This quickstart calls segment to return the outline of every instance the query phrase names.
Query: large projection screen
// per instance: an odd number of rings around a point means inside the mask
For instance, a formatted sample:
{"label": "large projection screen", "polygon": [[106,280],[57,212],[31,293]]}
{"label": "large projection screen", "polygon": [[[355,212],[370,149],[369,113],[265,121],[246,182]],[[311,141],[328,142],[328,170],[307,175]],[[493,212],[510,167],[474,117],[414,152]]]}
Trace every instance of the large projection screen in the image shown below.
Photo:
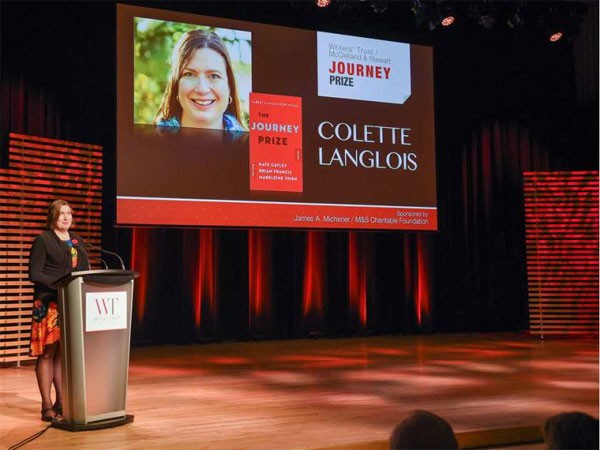
{"label": "large projection screen", "polygon": [[[316,31],[305,30],[117,4],[117,225],[188,226],[371,230],[437,230],[437,220],[432,49],[426,46]],[[211,44],[196,45],[209,39]]]}

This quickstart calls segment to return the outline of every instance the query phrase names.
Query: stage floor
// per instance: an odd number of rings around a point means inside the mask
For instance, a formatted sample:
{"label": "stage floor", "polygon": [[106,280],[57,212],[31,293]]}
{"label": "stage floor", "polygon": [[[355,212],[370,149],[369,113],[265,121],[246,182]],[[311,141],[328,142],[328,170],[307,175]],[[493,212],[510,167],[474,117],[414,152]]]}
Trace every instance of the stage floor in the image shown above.
{"label": "stage floor", "polygon": [[[94,431],[72,432],[52,428],[23,448],[96,450],[117,449],[298,450],[332,448],[341,449],[386,449],[390,430],[412,409],[426,409],[444,417],[463,438],[473,432],[520,427],[540,427],[547,417],[556,413],[576,410],[599,416],[598,339],[573,338],[542,340],[522,334],[465,334],[223,343],[205,345],[132,348],[130,368],[127,413],[135,416],[133,423],[115,428]],[[0,368],[0,448],[7,448],[48,426],[39,419],[40,406],[33,365],[16,368]],[[544,448],[540,443],[518,448]]]}

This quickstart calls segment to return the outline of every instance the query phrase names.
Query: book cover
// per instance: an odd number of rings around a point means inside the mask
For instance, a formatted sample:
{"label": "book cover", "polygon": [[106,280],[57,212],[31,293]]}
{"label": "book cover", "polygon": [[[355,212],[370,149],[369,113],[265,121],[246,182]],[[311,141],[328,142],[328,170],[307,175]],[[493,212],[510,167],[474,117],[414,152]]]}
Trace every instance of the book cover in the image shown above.
{"label": "book cover", "polygon": [[258,93],[250,93],[250,148],[249,152],[250,162],[250,189],[260,191],[302,192],[303,188],[302,121],[302,106],[301,97]]}

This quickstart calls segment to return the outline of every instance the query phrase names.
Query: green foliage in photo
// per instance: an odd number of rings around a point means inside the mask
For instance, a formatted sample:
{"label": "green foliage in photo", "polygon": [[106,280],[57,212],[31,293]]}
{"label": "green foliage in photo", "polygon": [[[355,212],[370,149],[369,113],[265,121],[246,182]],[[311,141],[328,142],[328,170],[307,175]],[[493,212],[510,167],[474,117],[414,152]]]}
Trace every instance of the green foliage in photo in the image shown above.
{"label": "green foliage in photo", "polygon": [[164,93],[169,75],[171,54],[175,45],[182,35],[188,31],[198,29],[216,32],[224,42],[229,52],[236,80],[242,111],[242,122],[247,128],[249,116],[249,94],[251,90],[251,46],[250,33],[189,24],[142,18],[134,18],[134,123],[141,124],[153,124]]}

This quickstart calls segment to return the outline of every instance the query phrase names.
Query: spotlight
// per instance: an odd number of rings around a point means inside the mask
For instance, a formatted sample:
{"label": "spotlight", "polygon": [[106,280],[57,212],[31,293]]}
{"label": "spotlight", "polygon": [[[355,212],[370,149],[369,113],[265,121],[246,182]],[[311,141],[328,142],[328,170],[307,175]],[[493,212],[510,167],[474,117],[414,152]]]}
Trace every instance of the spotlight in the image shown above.
{"label": "spotlight", "polygon": [[384,0],[373,0],[370,5],[372,10],[377,14],[383,14],[388,8],[388,1]]}
{"label": "spotlight", "polygon": [[547,12],[541,16],[540,20],[543,25],[545,35],[550,42],[557,42],[563,38],[567,29],[569,29],[570,21],[566,12],[557,8],[549,8]]}
{"label": "spotlight", "polygon": [[437,14],[440,26],[441,25],[444,27],[448,27],[454,24],[456,20],[456,16],[455,12],[451,6],[444,4],[440,3],[438,6]]}
{"label": "spotlight", "polygon": [[416,23],[418,28],[422,27],[424,23],[428,22],[428,17],[429,15],[427,5],[423,3],[419,0],[413,0],[411,9],[415,16]]}
{"label": "spotlight", "polygon": [[525,22],[524,20],[519,13],[519,11],[516,11],[509,14],[505,19],[506,26],[510,29],[513,29],[521,27],[523,27]]}
{"label": "spotlight", "polygon": [[352,19],[357,17],[361,14],[362,10],[362,2],[352,1],[336,1],[336,12],[338,17],[350,18]]}
{"label": "spotlight", "polygon": [[496,21],[494,17],[491,15],[489,15],[485,14],[487,15],[482,15],[478,20],[478,24],[481,26],[486,29],[491,29],[494,25]]}
{"label": "spotlight", "polygon": [[493,28],[496,24],[497,6],[491,2],[485,1],[483,2],[471,2],[469,5],[469,17],[476,21],[477,24],[487,30]]}
{"label": "spotlight", "polygon": [[439,26],[446,28],[451,26],[456,22],[457,16],[453,7],[449,5],[443,0],[437,0],[434,2],[427,2],[419,0],[414,0],[411,8],[415,16],[416,21],[419,28],[426,23],[430,31],[434,30]]}
{"label": "spotlight", "polygon": [[315,2],[317,6],[323,8],[329,6],[331,2],[331,0],[316,0]]}
{"label": "spotlight", "polygon": [[574,3],[575,4],[559,5],[551,8],[540,18],[543,28],[545,36],[550,42],[555,43],[559,41],[570,41],[577,35],[580,25],[583,21],[583,17],[587,11],[584,7]]}
{"label": "spotlight", "polygon": [[447,27],[451,26],[455,21],[455,17],[452,15],[448,15],[442,19],[440,23],[441,23],[442,26]]}
{"label": "spotlight", "polygon": [[556,42],[560,40],[563,36],[563,33],[559,31],[554,33],[549,36],[549,41],[552,42]]}

